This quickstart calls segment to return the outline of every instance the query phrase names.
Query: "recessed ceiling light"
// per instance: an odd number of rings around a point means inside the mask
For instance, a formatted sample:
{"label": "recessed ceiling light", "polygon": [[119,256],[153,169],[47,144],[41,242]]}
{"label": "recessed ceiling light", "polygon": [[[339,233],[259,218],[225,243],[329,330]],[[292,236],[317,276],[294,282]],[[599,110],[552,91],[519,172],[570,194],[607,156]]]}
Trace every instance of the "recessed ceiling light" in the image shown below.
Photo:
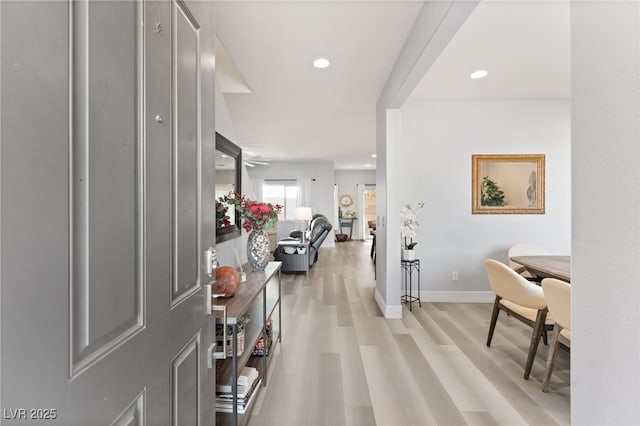
{"label": "recessed ceiling light", "polygon": [[330,66],[330,63],[328,59],[324,58],[316,58],[313,63],[314,67],[321,69],[322,69],[326,68]]}
{"label": "recessed ceiling light", "polygon": [[369,164],[365,164],[365,167],[370,167],[373,165]]}
{"label": "recessed ceiling light", "polygon": [[371,154],[372,159],[373,158],[377,158],[377,154]]}
{"label": "recessed ceiling light", "polygon": [[484,70],[475,70],[470,76],[471,79],[480,79],[485,77],[488,75],[488,71]]}

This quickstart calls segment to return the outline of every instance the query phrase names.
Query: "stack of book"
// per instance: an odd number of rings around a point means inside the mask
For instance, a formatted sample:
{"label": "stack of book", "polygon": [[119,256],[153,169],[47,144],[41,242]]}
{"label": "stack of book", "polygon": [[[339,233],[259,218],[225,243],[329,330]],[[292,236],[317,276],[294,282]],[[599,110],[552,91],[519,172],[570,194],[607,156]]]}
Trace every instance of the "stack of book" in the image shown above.
{"label": "stack of book", "polygon": [[[259,374],[258,370],[252,367],[245,366],[242,370],[237,382],[238,383],[237,390],[237,410],[238,414],[244,414],[251,404],[256,389],[261,381],[259,378]],[[233,397],[231,384],[220,384],[216,386],[216,411],[220,412],[229,413],[233,413]]]}

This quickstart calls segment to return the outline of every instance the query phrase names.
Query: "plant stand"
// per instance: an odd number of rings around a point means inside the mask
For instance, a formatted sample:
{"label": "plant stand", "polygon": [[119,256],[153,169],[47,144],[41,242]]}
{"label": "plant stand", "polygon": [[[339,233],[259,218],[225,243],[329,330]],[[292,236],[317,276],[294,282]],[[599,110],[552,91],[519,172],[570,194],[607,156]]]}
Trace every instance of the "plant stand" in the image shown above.
{"label": "plant stand", "polygon": [[[401,266],[403,277],[404,289],[404,293],[401,297],[401,302],[408,304],[411,312],[413,302],[418,302],[421,308],[420,289],[420,262],[419,258],[414,260],[401,260]],[[414,271],[417,272],[417,297],[412,295],[412,280]]]}

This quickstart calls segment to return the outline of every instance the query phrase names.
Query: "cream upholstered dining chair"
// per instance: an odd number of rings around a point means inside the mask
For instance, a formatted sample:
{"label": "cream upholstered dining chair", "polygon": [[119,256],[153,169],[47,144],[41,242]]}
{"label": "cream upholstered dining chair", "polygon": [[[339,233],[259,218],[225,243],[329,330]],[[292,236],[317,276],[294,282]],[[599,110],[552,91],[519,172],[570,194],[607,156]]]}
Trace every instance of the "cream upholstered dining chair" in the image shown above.
{"label": "cream upholstered dining chair", "polygon": [[552,254],[545,249],[536,245],[528,243],[518,243],[511,246],[508,251],[509,266],[514,270],[530,281],[539,281],[539,278],[527,271],[524,266],[512,261],[510,257],[519,256],[527,256],[548,255]]}
{"label": "cream upholstered dining chair", "polygon": [[571,335],[571,310],[570,306],[571,292],[571,285],[563,281],[552,278],[547,278],[542,281],[543,293],[548,305],[549,312],[553,315],[555,323],[552,336],[550,349],[547,360],[545,372],[541,387],[543,392],[547,391],[557,355],[557,349],[560,343],[560,336],[564,337],[570,345]]}
{"label": "cream upholstered dining chair", "polygon": [[547,304],[541,287],[528,281],[508,266],[496,260],[488,259],[484,262],[491,287],[496,295],[492,313],[489,331],[486,345],[490,347],[498,316],[502,309],[515,318],[530,326],[533,330],[524,371],[524,378],[528,379],[531,371],[541,336],[546,340],[546,332],[552,329],[554,323],[548,314]]}

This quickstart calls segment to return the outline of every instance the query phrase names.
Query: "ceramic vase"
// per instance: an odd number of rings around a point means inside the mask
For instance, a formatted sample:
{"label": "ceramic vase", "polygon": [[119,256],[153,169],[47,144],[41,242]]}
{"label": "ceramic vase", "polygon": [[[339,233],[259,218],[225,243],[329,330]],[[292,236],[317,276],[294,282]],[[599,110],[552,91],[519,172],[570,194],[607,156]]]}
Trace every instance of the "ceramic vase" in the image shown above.
{"label": "ceramic vase", "polygon": [[247,255],[249,263],[253,271],[263,271],[267,266],[269,259],[269,240],[266,231],[262,230],[254,230],[248,235],[247,248]]}
{"label": "ceramic vase", "polygon": [[402,252],[402,260],[411,261],[416,259],[415,250],[411,249],[403,249]]}

